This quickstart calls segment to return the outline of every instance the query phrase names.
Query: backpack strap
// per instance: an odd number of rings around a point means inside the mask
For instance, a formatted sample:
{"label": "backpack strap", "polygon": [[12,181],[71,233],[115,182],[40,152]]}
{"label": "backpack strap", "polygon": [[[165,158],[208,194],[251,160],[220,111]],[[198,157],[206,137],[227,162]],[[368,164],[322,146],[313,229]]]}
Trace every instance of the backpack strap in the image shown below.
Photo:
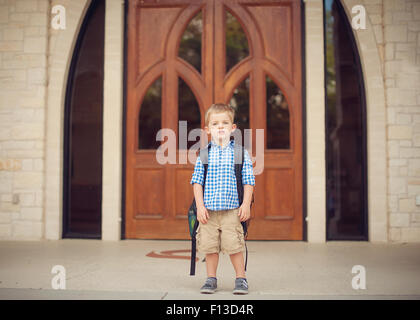
{"label": "backpack strap", "polygon": [[[192,234],[191,251],[190,275],[195,275],[196,259],[196,234],[198,226],[198,220],[197,220],[194,226]],[[193,206],[195,213],[197,212],[195,200],[194,198],[193,202],[192,206]]]}
{"label": "backpack strap", "polygon": [[[203,165],[205,170],[207,169],[209,156],[209,152],[211,147],[211,143],[210,142],[207,146],[201,149],[200,148],[199,156],[200,154],[200,159]],[[204,178],[205,180],[205,177]]]}
{"label": "backpack strap", "polygon": [[[192,236],[191,252],[190,275],[195,275],[196,259],[196,234],[199,223],[198,220],[197,220],[194,226]],[[208,144],[205,148],[201,149],[200,150],[200,159],[203,164],[204,168],[203,192],[203,198],[204,196],[204,191],[206,178],[207,174],[208,164],[209,151],[212,144]],[[197,211],[195,199],[193,201],[194,211],[197,215]]]}
{"label": "backpack strap", "polygon": [[[242,172],[244,160],[244,147],[235,144],[234,149],[234,158],[235,174],[237,185],[237,189],[239,201],[240,205],[242,205],[244,194],[244,189],[242,181]],[[244,221],[240,223],[243,227],[244,235],[245,240],[247,236],[248,228],[248,221]],[[246,242],[246,240],[245,241],[246,254],[245,261],[245,272],[247,268],[248,252]]]}
{"label": "backpack strap", "polygon": [[234,148],[234,160],[235,174],[237,185],[238,196],[240,205],[242,204],[243,200],[243,190],[242,177],[242,173],[244,154],[244,148],[240,145],[236,145],[235,143]]}

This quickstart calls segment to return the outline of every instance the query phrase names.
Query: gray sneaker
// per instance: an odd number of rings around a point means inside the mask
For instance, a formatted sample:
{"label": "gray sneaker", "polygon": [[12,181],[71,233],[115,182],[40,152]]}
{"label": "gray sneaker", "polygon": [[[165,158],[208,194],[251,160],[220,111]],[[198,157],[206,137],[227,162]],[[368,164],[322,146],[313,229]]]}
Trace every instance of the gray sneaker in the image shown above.
{"label": "gray sneaker", "polygon": [[206,294],[211,294],[215,292],[217,288],[217,279],[213,277],[209,277],[208,279],[207,277],[205,284],[201,287],[200,292]]}
{"label": "gray sneaker", "polygon": [[235,287],[233,291],[233,294],[248,294],[248,284],[246,278],[236,278],[235,281]]}

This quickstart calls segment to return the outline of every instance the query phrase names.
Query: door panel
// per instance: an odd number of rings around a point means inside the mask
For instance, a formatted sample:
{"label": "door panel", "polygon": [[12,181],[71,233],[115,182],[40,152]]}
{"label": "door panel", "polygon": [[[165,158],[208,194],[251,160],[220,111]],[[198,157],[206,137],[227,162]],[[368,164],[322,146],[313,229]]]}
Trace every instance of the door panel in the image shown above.
{"label": "door panel", "polygon": [[[188,120],[188,131],[199,125],[204,128],[204,113],[212,103],[220,102],[229,103],[239,108],[237,115],[240,130],[252,128],[252,150],[248,151],[255,158],[256,142],[255,129],[264,129],[264,171],[256,176],[255,201],[251,214],[252,218],[248,239],[287,240],[302,240],[302,139],[301,84],[300,1],[257,1],[199,0],[171,1],[162,0],[158,1],[130,1],[128,16],[128,43],[127,60],[128,66],[127,79],[127,93],[126,238],[189,239],[186,211],[194,197],[190,183],[193,165],[179,161],[186,158],[185,146],[178,146],[178,136],[185,133],[178,129],[178,120]],[[157,125],[149,125],[151,132],[139,134],[139,116],[142,107],[148,109],[151,102],[161,108],[160,127],[173,130],[177,143],[177,163],[161,165],[156,159],[156,149],[159,144],[148,143],[150,149],[142,148],[139,139],[156,135]],[[161,76],[161,100],[153,99],[154,90],[148,88]],[[144,111],[151,116],[140,117],[141,121],[157,121],[156,111]],[[200,120],[194,115],[196,111],[200,113]]]}
{"label": "door panel", "polygon": [[136,170],[135,179],[137,194],[135,198],[136,206],[136,214],[135,218],[139,219],[144,218],[156,219],[157,218],[162,218],[164,214],[164,209],[162,201],[160,199],[161,190],[163,190],[165,185],[165,172],[161,169],[156,169],[147,168]]}

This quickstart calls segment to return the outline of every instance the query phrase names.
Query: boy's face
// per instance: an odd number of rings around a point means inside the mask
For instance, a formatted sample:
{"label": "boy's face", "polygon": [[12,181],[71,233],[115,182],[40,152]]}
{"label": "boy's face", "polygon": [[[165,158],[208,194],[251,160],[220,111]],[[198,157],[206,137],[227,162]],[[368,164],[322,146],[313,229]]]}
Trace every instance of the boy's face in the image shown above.
{"label": "boy's face", "polygon": [[212,139],[217,143],[224,144],[230,140],[230,136],[232,132],[236,129],[236,124],[233,124],[232,121],[227,112],[223,112],[219,113],[213,113],[210,115],[209,124],[205,128],[207,134],[211,134]]}

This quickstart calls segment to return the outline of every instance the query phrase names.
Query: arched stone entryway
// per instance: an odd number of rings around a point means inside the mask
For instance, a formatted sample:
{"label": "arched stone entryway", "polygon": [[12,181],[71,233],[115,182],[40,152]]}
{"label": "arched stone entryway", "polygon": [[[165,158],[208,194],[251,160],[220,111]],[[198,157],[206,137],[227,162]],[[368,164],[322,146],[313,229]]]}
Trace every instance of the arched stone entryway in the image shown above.
{"label": "arched stone entryway", "polygon": [[[117,240],[121,239],[121,231],[122,159],[123,142],[122,138],[123,82],[123,56],[124,4],[118,1],[107,1],[105,43],[105,67],[103,183],[103,239]],[[61,239],[62,221],[62,145],[64,98],[68,71],[75,40],[89,1],[65,1],[67,16],[67,30],[51,30],[49,52],[49,71],[46,150],[45,235],[47,239]],[[307,190],[308,242],[325,242],[325,159],[323,151],[325,147],[324,130],[323,62],[319,57],[323,57],[322,12],[322,0],[317,0],[305,1],[306,96],[307,121],[306,125],[307,147],[306,158],[312,160],[307,162]],[[386,159],[385,100],[383,77],[379,50],[372,23],[367,19],[366,30],[355,31],[355,36],[358,46],[364,73],[367,103],[368,155],[369,188],[368,192],[369,206],[369,227],[370,241],[387,241]],[[355,0],[344,0],[343,4],[351,21],[351,7],[361,3]]]}

